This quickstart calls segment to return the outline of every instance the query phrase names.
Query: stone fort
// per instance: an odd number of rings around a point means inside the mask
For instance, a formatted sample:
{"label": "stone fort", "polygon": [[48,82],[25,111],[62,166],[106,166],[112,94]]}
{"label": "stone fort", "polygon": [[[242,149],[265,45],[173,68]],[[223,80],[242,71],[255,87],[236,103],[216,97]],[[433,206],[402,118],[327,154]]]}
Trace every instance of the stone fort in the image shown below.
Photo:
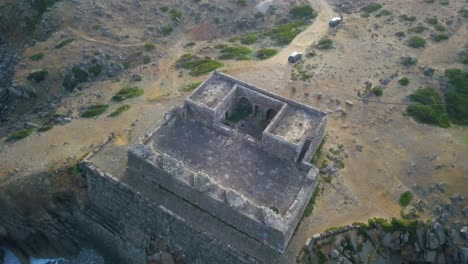
{"label": "stone fort", "polygon": [[92,206],[87,211],[90,217],[102,222],[101,226],[91,231],[109,237],[108,251],[118,252],[118,259],[123,263],[145,263],[145,252],[150,241],[163,239],[170,247],[182,251],[186,263],[285,263],[283,255],[318,182],[318,169],[309,162],[323,139],[327,118],[325,113],[300,103],[266,91],[219,72],[215,72],[185,99],[184,104],[169,111],[159,125],[147,133],[142,141],[129,147],[126,155],[127,165],[123,173],[114,173],[99,166],[92,158],[98,152],[111,151],[102,146],[83,160],[81,164],[88,180],[88,191]]}

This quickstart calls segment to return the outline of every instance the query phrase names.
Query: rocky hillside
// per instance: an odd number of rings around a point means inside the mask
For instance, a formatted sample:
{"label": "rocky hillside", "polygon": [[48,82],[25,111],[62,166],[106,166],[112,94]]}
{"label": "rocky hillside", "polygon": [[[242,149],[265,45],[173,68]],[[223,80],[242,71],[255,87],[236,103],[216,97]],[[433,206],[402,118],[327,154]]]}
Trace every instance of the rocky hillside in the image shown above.
{"label": "rocky hillside", "polygon": [[380,218],[370,219],[368,224],[357,223],[348,227],[328,229],[324,234],[314,236],[308,247],[306,263],[468,263],[468,227],[466,223],[456,222],[443,222],[439,219],[435,219],[429,222],[400,220],[394,218],[390,221]]}

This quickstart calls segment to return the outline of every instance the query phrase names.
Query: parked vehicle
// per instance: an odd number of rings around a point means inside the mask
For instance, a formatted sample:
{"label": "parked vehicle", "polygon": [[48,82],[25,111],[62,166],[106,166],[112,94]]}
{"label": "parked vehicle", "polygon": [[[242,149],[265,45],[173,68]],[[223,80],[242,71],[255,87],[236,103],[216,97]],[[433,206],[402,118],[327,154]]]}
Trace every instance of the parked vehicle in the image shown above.
{"label": "parked vehicle", "polygon": [[329,26],[332,27],[336,27],[343,21],[342,17],[333,17],[329,22]]}
{"label": "parked vehicle", "polygon": [[288,58],[288,61],[291,63],[293,63],[299,60],[300,60],[300,59],[302,56],[302,52],[295,52],[297,51],[293,52]]}

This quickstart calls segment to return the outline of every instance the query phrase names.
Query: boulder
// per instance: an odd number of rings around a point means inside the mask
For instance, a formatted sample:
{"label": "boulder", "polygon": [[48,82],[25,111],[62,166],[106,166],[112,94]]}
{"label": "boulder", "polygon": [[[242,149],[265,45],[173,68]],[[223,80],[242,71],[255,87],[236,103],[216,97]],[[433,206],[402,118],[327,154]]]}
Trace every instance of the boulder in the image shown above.
{"label": "boulder", "polygon": [[462,227],[460,230],[460,232],[465,240],[468,240],[468,227],[464,226],[466,227]]}
{"label": "boulder", "polygon": [[436,262],[437,252],[435,251],[425,251],[424,254],[424,260],[429,263],[434,263]]}
{"label": "boulder", "polygon": [[428,231],[427,235],[426,248],[431,249],[433,250],[438,248],[440,245],[438,240],[435,234],[429,231]]}
{"label": "boulder", "polygon": [[463,208],[463,214],[465,218],[468,218],[468,207],[464,207],[466,208]]}
{"label": "boulder", "polygon": [[39,125],[36,124],[32,122],[26,122],[25,124],[25,128],[39,128]]}
{"label": "boulder", "polygon": [[339,255],[340,256],[339,252],[335,249],[333,250],[331,250],[329,254],[329,256],[333,259],[338,259]]}
{"label": "boulder", "polygon": [[440,245],[441,245],[445,244],[446,240],[446,236],[443,228],[441,224],[439,223],[435,223],[433,227],[434,227],[434,231],[436,235]]}

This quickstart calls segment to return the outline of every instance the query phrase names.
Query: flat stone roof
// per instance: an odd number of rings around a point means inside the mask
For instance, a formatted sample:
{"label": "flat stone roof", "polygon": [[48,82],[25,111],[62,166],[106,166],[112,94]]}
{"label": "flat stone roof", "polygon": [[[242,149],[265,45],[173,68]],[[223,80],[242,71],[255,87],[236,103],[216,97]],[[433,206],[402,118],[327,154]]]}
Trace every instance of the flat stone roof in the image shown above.
{"label": "flat stone roof", "polygon": [[217,105],[227,94],[233,87],[235,83],[231,81],[222,78],[218,76],[211,78],[209,82],[204,82],[189,98],[192,100],[202,104],[210,108],[215,108]]}
{"label": "flat stone roof", "polygon": [[288,107],[285,114],[275,127],[273,127],[271,133],[281,137],[290,142],[296,144],[299,142],[304,135],[306,131],[317,126],[320,121],[320,119],[316,117],[311,113],[305,111],[294,107]]}
{"label": "flat stone roof", "polygon": [[252,201],[268,208],[277,208],[283,215],[295,200],[307,173],[297,169],[293,163],[282,160],[264,151],[258,147],[238,138],[225,135],[196,121],[190,120],[176,119],[175,123],[170,126],[163,127],[146,145],[152,145],[153,149],[159,152],[164,153],[180,161],[191,170],[206,173],[223,187],[233,189]]}

